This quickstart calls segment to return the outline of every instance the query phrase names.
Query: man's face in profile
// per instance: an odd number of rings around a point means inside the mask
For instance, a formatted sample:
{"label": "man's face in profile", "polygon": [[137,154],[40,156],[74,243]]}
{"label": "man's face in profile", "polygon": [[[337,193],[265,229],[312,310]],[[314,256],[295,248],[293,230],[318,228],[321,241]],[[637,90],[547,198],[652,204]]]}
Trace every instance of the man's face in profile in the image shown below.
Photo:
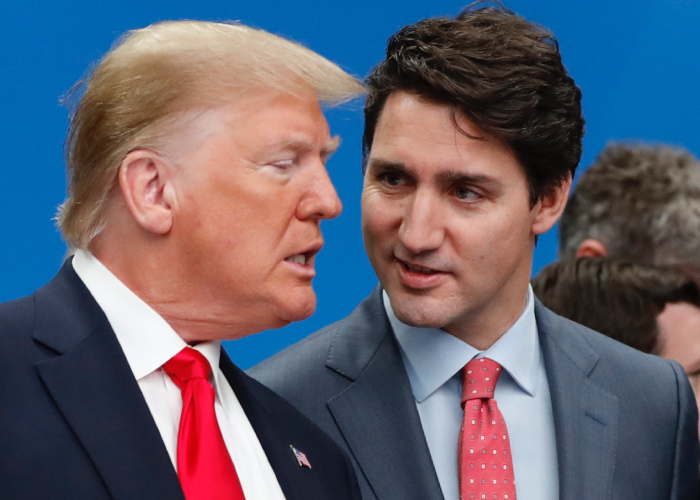
{"label": "man's face in profile", "polygon": [[507,147],[501,142],[486,135],[461,115],[457,114],[457,122],[464,132],[486,140],[471,139],[456,128],[449,106],[434,103],[407,92],[395,92],[389,96],[378,121],[366,172],[362,199],[363,231],[367,253],[399,319],[409,325],[442,328],[458,337],[461,319],[497,310],[511,301],[521,301],[529,279],[533,241],[532,232],[534,213],[530,207],[526,174]]}
{"label": "man's face in profile", "polygon": [[[175,187],[180,194],[173,218],[173,237],[177,238],[180,255],[174,260],[182,265],[198,293],[204,291],[212,296],[212,303],[241,312],[257,329],[274,328],[308,317],[315,310],[316,298],[310,283],[315,275],[314,257],[323,245],[319,220],[337,217],[342,207],[325,169],[325,164],[338,142],[330,138],[328,126],[314,94],[303,97],[266,93],[262,93],[205,113],[195,120],[198,133],[204,137],[200,144],[176,160],[180,170]],[[236,336],[253,332],[233,332]]]}

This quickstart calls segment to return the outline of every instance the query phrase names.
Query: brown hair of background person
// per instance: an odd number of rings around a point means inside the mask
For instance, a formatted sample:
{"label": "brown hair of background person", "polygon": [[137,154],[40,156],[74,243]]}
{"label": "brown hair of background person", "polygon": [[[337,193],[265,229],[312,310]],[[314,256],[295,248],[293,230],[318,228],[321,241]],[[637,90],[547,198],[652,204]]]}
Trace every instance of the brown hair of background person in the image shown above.
{"label": "brown hair of background person", "polygon": [[657,265],[673,265],[681,269],[700,283],[700,179],[700,162],[689,152],[682,148],[659,144],[653,145],[634,143],[610,143],[597,157],[591,166],[582,173],[565,209],[560,226],[560,251],[563,258],[604,255]]}
{"label": "brown hair of background person", "polygon": [[487,135],[493,136],[507,144],[526,171],[532,205],[575,172],[581,156],[584,121],[581,110],[581,92],[567,72],[562,62],[557,40],[549,30],[525,20],[504,7],[483,7],[483,2],[476,2],[462,12],[454,19],[443,17],[425,19],[400,30],[388,40],[386,58],[371,72],[366,81],[368,92],[365,108],[365,126],[363,138],[364,169],[372,147],[376,126],[388,96],[397,91],[408,91],[439,104],[447,104],[452,107],[456,125],[456,112],[461,113]]}
{"label": "brown hair of background person", "polygon": [[643,352],[660,354],[659,329],[657,318],[669,303],[685,302],[700,307],[700,292],[696,284],[674,267],[659,267],[603,257],[585,257],[576,259],[556,262],[545,267],[532,282],[534,293],[547,308],[562,316],[606,335]]}

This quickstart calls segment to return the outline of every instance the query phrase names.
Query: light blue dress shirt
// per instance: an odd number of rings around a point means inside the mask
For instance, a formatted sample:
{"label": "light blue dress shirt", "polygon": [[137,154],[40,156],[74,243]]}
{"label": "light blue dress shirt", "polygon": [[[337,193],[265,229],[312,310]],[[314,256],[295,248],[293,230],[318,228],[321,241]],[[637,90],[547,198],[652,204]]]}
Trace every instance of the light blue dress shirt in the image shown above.
{"label": "light blue dress shirt", "polygon": [[385,308],[398,342],[415,398],[422,425],[445,500],[459,500],[458,463],[457,459],[459,435],[462,422],[460,370],[474,357],[487,357],[499,363],[504,370],[498,381],[494,396],[505,419],[511,443],[517,500],[558,500],[558,470],[555,435],[549,387],[540,347],[534,309],[534,296],[530,287],[524,312],[505,334],[489,349],[480,351],[441,329],[411,327],[399,321],[394,314],[385,291],[383,296]]}

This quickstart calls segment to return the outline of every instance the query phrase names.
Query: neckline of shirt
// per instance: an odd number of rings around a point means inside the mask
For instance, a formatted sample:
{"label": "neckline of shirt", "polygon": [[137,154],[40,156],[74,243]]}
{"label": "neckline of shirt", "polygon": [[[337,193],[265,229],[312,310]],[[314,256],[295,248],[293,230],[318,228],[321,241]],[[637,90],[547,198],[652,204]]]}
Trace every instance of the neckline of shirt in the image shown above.
{"label": "neckline of shirt", "polygon": [[400,347],[414,395],[420,404],[459,372],[472,358],[487,357],[499,363],[521,390],[530,396],[535,397],[537,388],[540,357],[539,341],[534,308],[534,293],[529,286],[525,307],[522,314],[498,341],[487,350],[481,351],[441,329],[415,327],[404,324],[395,316],[387,293],[383,290],[383,304],[396,338]]}

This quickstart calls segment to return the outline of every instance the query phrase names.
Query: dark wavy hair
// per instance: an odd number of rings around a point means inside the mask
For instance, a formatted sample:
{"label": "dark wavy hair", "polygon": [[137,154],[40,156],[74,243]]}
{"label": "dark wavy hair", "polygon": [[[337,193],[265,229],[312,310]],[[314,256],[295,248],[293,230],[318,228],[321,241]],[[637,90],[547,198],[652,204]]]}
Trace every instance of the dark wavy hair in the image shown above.
{"label": "dark wavy hair", "polygon": [[585,121],[581,111],[581,92],[563,66],[557,40],[549,30],[529,22],[501,5],[492,6],[477,2],[464,9],[456,18],[429,18],[403,28],[388,40],[385,60],[375,67],[367,78],[368,95],[365,106],[365,126],[363,138],[363,171],[370,153],[377,123],[388,96],[395,91],[408,91],[434,102],[451,106],[456,126],[456,112],[462,114],[485,133],[502,141],[511,148],[528,177],[530,200],[533,205],[574,173],[581,156]]}
{"label": "dark wavy hair", "polygon": [[664,309],[666,304],[684,302],[700,308],[700,291],[695,283],[676,268],[667,266],[654,266],[606,257],[585,257],[553,263],[544,268],[532,282],[534,293],[546,307],[558,314],[579,323],[644,352],[657,354],[659,350],[657,317]]}

